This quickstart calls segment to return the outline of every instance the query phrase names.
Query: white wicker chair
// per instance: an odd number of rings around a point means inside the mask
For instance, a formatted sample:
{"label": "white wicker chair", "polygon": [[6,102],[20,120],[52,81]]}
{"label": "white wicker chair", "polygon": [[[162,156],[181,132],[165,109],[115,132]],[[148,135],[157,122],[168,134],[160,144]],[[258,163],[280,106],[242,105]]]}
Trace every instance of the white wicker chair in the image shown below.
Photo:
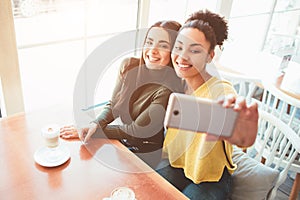
{"label": "white wicker chair", "polygon": [[[270,113],[288,126],[291,127],[300,139],[300,101],[292,97],[281,90],[275,87],[274,83],[263,82],[264,91],[261,102],[258,102],[260,109]],[[296,159],[294,163],[289,170],[296,173],[296,176],[294,181],[292,190],[290,194],[290,199],[297,199],[298,194],[300,189],[300,158],[299,154]],[[280,144],[284,147],[284,142]]]}
{"label": "white wicker chair", "polygon": [[276,88],[274,84],[266,82],[263,82],[264,91],[261,104],[261,109],[271,113],[279,118],[290,126],[300,135],[300,101],[295,98],[294,98],[277,88]]}
{"label": "white wicker chair", "polygon": [[255,143],[247,152],[253,156],[253,152],[257,153],[255,157],[258,161],[263,161],[264,164],[280,171],[279,177],[275,184],[275,185],[271,192],[268,196],[268,199],[274,199],[278,188],[285,180],[287,176],[288,171],[293,168],[299,170],[299,163],[297,163],[297,159],[299,159],[300,147],[300,138],[292,128],[275,116],[270,113],[263,110],[259,109],[259,126],[257,138]]}

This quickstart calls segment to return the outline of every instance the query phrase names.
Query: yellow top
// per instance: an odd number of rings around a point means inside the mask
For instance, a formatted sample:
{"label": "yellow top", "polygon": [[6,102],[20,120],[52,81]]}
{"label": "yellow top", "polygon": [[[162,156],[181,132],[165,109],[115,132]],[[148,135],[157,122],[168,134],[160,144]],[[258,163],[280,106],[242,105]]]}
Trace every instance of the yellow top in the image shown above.
{"label": "yellow top", "polygon": [[[225,165],[231,175],[237,167],[232,160],[232,145],[225,141],[206,141],[206,134],[170,128],[167,131],[163,149],[164,157],[168,157],[171,165],[176,168],[183,168],[187,178],[191,179],[194,183],[198,184],[202,182],[214,182],[219,181],[223,173]],[[212,78],[198,88],[193,94],[195,96],[212,99],[216,99],[221,96],[227,94],[236,94],[235,90],[229,82],[212,77]]]}

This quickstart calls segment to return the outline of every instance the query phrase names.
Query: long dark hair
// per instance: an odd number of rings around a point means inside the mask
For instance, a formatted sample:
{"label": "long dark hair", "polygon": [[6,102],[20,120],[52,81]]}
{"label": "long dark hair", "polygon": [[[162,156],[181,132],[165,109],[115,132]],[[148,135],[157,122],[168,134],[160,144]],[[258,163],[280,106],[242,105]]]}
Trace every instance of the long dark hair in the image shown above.
{"label": "long dark hair", "polygon": [[[172,51],[174,45],[178,32],[181,27],[181,24],[175,21],[169,20],[165,20],[167,21],[159,21],[152,25],[148,30],[144,39],[143,45],[145,44],[146,40],[147,37],[150,30],[154,27],[162,28],[166,31],[168,32],[170,39],[170,43],[171,47],[170,51]],[[145,63],[142,54],[140,60],[140,65],[144,65]],[[168,66],[173,67],[173,65],[170,58],[170,63],[169,61]]]}

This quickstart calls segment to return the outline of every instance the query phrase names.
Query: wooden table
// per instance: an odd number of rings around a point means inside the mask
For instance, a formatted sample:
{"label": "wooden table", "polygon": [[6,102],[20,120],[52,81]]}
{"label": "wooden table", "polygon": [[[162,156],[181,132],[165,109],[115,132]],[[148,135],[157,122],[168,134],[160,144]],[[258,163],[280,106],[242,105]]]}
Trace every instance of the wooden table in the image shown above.
{"label": "wooden table", "polygon": [[18,200],[35,199],[95,199],[100,200],[105,197],[109,197],[111,192],[114,188],[123,186],[131,188],[135,193],[137,200],[158,199],[187,199],[183,194],[170,184],[158,174],[150,169],[148,166],[116,140],[98,139],[91,141],[88,145],[83,145],[80,140],[69,141],[61,140],[61,142],[69,148],[71,153],[71,157],[67,162],[60,166],[51,168],[43,167],[35,163],[33,156],[35,151],[39,148],[43,146],[43,139],[40,133],[40,129],[44,126],[50,123],[55,123],[63,125],[72,121],[72,115],[68,110],[52,108],[45,111],[23,114],[23,113],[3,119],[0,122],[0,199],[14,199]]}

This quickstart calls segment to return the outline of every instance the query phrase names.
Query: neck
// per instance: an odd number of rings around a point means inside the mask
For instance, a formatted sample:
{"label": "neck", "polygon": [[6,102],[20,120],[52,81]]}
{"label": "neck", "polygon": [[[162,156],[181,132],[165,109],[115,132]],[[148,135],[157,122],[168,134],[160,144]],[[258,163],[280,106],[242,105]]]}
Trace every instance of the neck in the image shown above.
{"label": "neck", "polygon": [[208,80],[211,78],[211,75],[205,71],[204,73],[200,73],[196,75],[193,77],[192,77],[185,79],[187,84],[188,88],[186,92],[189,94],[193,93],[196,90]]}

